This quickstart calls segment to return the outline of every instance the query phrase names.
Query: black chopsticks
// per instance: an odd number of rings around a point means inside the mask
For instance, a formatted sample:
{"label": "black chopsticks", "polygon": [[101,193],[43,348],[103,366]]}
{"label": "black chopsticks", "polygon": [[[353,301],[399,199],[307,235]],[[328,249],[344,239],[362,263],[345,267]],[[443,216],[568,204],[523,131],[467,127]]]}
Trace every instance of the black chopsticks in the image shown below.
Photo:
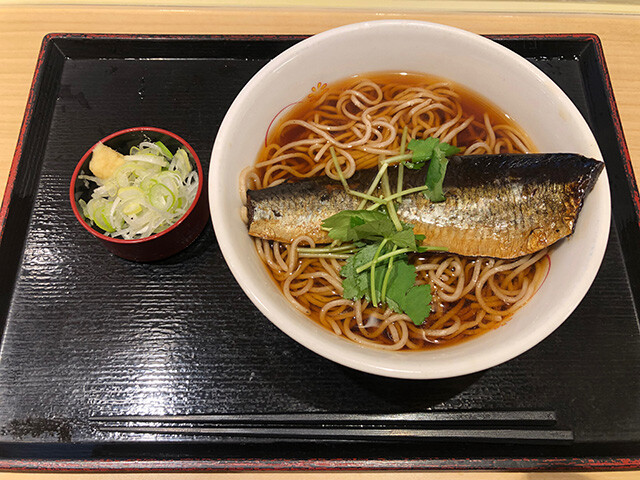
{"label": "black chopsticks", "polygon": [[393,414],[331,413],[227,414],[201,415],[140,415],[98,416],[89,418],[97,429],[104,432],[113,432],[143,434],[287,439],[331,440],[383,440],[387,441],[418,440],[448,440],[452,441],[564,443],[573,441],[573,433],[569,430],[556,428],[557,418],[553,411],[431,411]]}

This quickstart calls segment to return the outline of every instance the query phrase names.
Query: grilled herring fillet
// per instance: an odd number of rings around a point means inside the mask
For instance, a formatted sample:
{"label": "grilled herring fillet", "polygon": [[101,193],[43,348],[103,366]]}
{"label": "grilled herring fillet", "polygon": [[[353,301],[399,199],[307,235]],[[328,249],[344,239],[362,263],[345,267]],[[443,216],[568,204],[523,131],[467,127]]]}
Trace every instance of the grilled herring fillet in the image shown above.
{"label": "grilled herring fillet", "polygon": [[[514,258],[538,251],[573,233],[585,197],[592,189],[603,167],[602,162],[574,154],[555,153],[551,154],[512,154],[453,156],[449,162],[443,186],[445,202],[432,203],[421,193],[405,196],[396,207],[399,219],[414,226],[414,233],[425,235],[424,245],[439,246],[459,255],[504,258]],[[324,176],[246,192],[250,236],[288,243],[298,236],[308,235],[318,244],[332,241],[321,227],[323,220],[340,211],[357,209],[360,199],[346,193],[341,183]],[[347,182],[352,190],[365,191],[377,173],[377,169],[358,170]],[[404,169],[404,189],[424,185],[427,167],[420,170]],[[397,166],[389,169],[390,185],[396,186]]]}

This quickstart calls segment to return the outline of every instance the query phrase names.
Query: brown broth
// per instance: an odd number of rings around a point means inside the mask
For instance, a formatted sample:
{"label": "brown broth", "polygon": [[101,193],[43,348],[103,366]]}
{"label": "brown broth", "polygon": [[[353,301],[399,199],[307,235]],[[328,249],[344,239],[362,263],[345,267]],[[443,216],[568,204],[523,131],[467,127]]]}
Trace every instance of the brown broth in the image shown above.
{"label": "brown broth", "polygon": [[[459,344],[502,326],[510,320],[511,316],[506,316],[500,321],[470,328],[452,338],[437,338],[425,339],[423,346],[413,351],[421,351],[441,348]],[[473,306],[476,302],[475,296],[473,291],[455,303],[440,301],[438,305],[432,304],[432,309],[440,309],[441,316],[445,314],[455,307],[458,308],[457,315],[461,317],[470,316],[475,317],[475,312]],[[430,262],[430,256],[415,255],[411,262],[412,264],[416,265]],[[518,276],[521,281],[524,276],[532,277],[536,268],[536,264],[530,266]],[[319,309],[312,308],[310,316],[317,324],[322,324],[319,313]],[[549,258],[546,256],[539,261],[540,266],[546,270],[549,270]],[[393,344],[392,339],[386,335],[381,338],[380,343]],[[433,319],[433,310],[432,314],[426,319],[425,326],[429,324]],[[357,333],[357,325],[354,323],[350,330]],[[432,287],[432,293],[437,292],[437,287]],[[498,275],[498,279],[507,275]],[[337,292],[333,291],[334,295],[339,296]],[[410,350],[408,348],[404,348],[405,352]],[[271,277],[276,281],[275,277]],[[462,304],[460,307],[458,302]]]}
{"label": "brown broth", "polygon": [[[318,88],[318,92],[312,92],[305,98],[288,109],[281,118],[276,118],[267,133],[268,144],[275,144],[283,145],[303,138],[307,130],[302,127],[288,127],[282,135],[278,135],[279,126],[286,121],[293,119],[307,119],[317,106],[319,98],[327,93],[334,94],[340,93],[352,87],[364,79],[368,79],[380,85],[396,84],[407,86],[432,85],[438,83],[445,84],[457,93],[463,110],[481,122],[486,112],[492,125],[504,124],[520,132],[522,136],[526,136],[520,127],[506,114],[487,99],[467,88],[450,80],[428,74],[405,72],[401,73],[391,72],[374,72],[364,74],[355,75],[333,83],[323,88]],[[465,146],[473,142],[474,138],[465,138],[464,133],[458,136],[458,146]],[[258,161],[262,161],[265,157],[265,148],[260,152]]]}

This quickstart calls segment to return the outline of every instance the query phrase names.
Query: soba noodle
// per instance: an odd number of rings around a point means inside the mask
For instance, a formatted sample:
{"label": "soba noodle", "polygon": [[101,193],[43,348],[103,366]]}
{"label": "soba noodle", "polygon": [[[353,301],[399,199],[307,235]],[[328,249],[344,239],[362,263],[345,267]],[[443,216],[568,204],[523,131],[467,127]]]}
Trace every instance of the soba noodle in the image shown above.
{"label": "soba noodle", "polygon": [[[358,169],[377,167],[380,156],[391,156],[399,153],[405,127],[410,138],[422,139],[431,136],[459,147],[464,154],[530,152],[533,148],[525,134],[497,109],[450,82],[413,74],[376,74],[355,77],[331,86],[319,84],[307,100],[296,107],[274,129],[255,166],[244,171],[240,180],[240,190],[244,202],[247,189],[262,189],[290,179],[324,175],[339,179],[328,148],[333,147],[338,156],[343,175],[348,178]],[[343,298],[340,270],[345,261],[331,258],[297,258],[297,246],[316,246],[309,237],[299,237],[289,245],[254,238],[257,252],[292,305],[328,329],[361,344],[388,350],[415,350],[450,344],[497,327],[506,321],[529,300],[544,278],[549,268],[547,251],[510,261],[485,258],[468,258],[446,254],[414,254],[411,260],[418,273],[417,284],[430,283],[433,296],[432,311],[423,325],[417,326],[405,315],[371,305],[364,299],[355,301]]]}

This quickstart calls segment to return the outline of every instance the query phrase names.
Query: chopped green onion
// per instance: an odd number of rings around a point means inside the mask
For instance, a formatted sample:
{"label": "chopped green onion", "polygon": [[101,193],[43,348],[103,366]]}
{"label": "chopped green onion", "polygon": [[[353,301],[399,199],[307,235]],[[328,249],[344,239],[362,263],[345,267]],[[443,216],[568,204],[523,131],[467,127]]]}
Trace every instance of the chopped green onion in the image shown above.
{"label": "chopped green onion", "polygon": [[176,197],[172,191],[163,184],[156,184],[150,189],[149,194],[149,200],[152,206],[160,210],[167,211],[173,206],[176,200]]}
{"label": "chopped green onion", "polygon": [[124,201],[133,199],[137,200],[141,200],[145,197],[145,193],[140,187],[134,186],[128,187],[122,187],[118,189],[117,196]]}
{"label": "chopped green onion", "polygon": [[125,215],[132,216],[137,214],[141,212],[143,208],[142,204],[141,203],[134,200],[129,200],[123,204],[122,211]]}
{"label": "chopped green onion", "polygon": [[193,202],[198,188],[197,172],[193,171],[187,152],[183,149],[179,149],[173,155],[162,142],[143,142],[129,150],[132,155],[124,156],[126,162],[116,169],[111,177],[105,180],[96,177],[85,175],[81,178],[98,184],[92,193],[92,197],[87,203],[79,202],[85,217],[108,236],[130,239],[143,238],[166,229],[182,217]]}
{"label": "chopped green onion", "polygon": [[112,208],[113,202],[104,201],[97,205],[96,205],[92,213],[92,218],[96,225],[102,229],[107,232],[112,232],[116,230],[109,220],[109,212]]}
{"label": "chopped green onion", "polygon": [[150,163],[156,165],[163,167],[167,167],[169,162],[163,157],[150,154],[146,154],[138,153],[139,154],[125,156],[125,161],[134,161]]}
{"label": "chopped green onion", "polygon": [[175,164],[175,168],[181,177],[184,182],[187,177],[192,171],[192,167],[189,161],[188,156],[185,150],[179,149],[174,157]]}
{"label": "chopped green onion", "polygon": [[173,155],[165,145],[160,141],[156,141],[155,144],[159,148],[162,155],[168,159],[172,159]]}

